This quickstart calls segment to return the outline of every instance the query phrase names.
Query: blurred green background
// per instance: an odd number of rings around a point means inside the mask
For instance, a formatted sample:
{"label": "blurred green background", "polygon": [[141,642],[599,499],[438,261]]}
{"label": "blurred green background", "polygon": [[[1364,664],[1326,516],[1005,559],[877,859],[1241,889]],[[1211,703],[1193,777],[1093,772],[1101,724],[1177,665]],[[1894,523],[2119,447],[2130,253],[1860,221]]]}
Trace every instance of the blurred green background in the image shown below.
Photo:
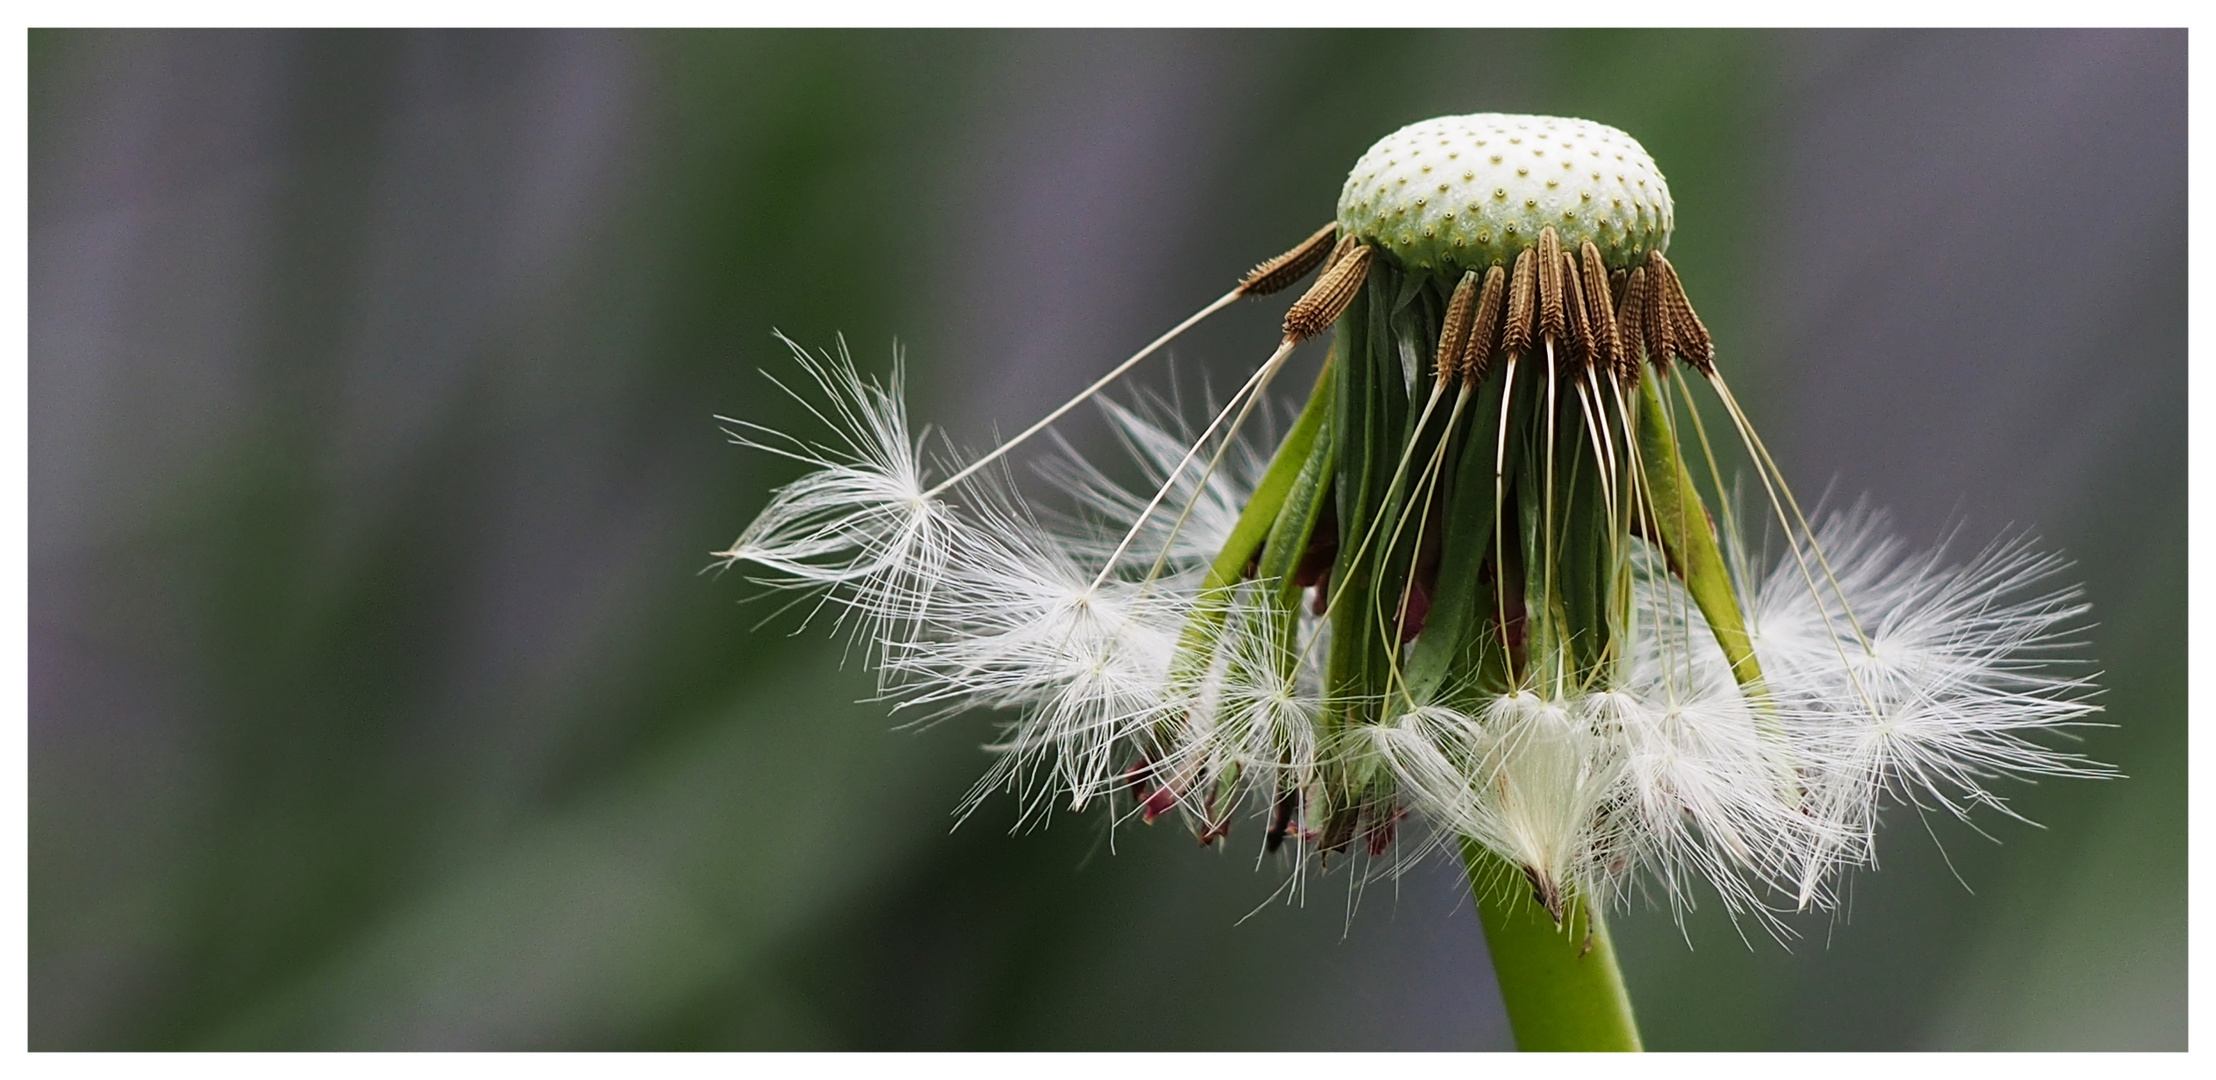
{"label": "blurred green background", "polygon": [[[1677,202],[1676,260],[1759,424],[1805,490],[1872,495],[1919,542],[2029,527],[2073,556],[2095,607],[2109,721],[2086,745],[2130,780],[2006,786],[2038,829],[1988,814],[1991,835],[1899,813],[1839,918],[1801,921],[1790,951],[1701,911],[1683,932],[1655,910],[1616,917],[1622,959],[1650,1046],[1717,1048],[2183,1048],[2185,1041],[2185,33],[33,33],[30,38],[30,1039],[34,1048],[1493,1048],[1509,1042],[1474,917],[1449,866],[1371,888],[1352,915],[1343,875],[1240,922],[1279,882],[1244,846],[1202,852],[1178,829],[1104,831],[1098,814],[1011,837],[1006,799],[951,833],[949,812],[986,763],[987,716],[896,732],[837,641],[774,614],[739,577],[698,574],[792,468],[724,444],[715,412],[794,429],[806,419],[756,372],[790,370],[771,328],[888,367],[896,338],[910,360],[914,411],[973,447],[1021,424],[1331,215],[1343,172],[1373,139],[1436,113],[1526,111],[1586,116],[1632,131],[1667,171]],[[1187,380],[1241,375],[1266,351],[1281,304],[1237,307],[1175,350]],[[1079,446],[1103,445],[1095,417],[1067,425]]]}

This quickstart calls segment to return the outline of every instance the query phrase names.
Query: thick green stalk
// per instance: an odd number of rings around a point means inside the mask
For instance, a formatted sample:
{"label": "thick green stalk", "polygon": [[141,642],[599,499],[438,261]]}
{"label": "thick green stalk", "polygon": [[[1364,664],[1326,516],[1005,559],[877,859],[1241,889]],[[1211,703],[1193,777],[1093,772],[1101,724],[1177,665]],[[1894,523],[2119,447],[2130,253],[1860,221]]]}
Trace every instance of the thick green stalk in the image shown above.
{"label": "thick green stalk", "polygon": [[1637,1051],[1643,1048],[1602,914],[1590,908],[1582,897],[1569,898],[1562,925],[1536,901],[1518,869],[1477,843],[1464,841],[1463,854],[1471,887],[1486,933],[1491,958],[1519,1051]]}

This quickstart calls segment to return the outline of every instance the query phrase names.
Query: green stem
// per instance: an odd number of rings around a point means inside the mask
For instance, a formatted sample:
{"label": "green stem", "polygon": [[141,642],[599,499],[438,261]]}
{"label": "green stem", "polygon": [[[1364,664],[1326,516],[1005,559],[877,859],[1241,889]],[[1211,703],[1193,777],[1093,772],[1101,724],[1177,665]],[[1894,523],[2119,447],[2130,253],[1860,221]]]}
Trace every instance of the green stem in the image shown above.
{"label": "green stem", "polygon": [[1602,914],[1590,908],[1582,897],[1569,898],[1562,925],[1536,901],[1520,870],[1479,844],[1464,841],[1463,854],[1471,887],[1486,933],[1489,951],[1518,1049],[1525,1051],[1639,1051],[1643,1047]]}

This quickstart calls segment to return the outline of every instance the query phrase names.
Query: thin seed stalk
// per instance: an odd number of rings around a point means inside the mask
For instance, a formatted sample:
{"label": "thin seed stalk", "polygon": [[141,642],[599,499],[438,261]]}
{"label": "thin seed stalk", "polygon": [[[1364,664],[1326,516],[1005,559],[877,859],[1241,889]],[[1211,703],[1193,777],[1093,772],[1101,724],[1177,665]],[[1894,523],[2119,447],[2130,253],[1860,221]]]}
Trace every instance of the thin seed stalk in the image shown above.
{"label": "thin seed stalk", "polygon": [[1196,681],[1212,662],[1233,594],[1278,519],[1281,510],[1314,447],[1331,408],[1329,388],[1337,350],[1327,357],[1308,403],[1281,444],[1201,584],[1195,609],[1181,633],[1172,670],[1181,681]]}
{"label": "thin seed stalk", "polygon": [[1471,418],[1465,421],[1462,451],[1442,485],[1446,488],[1445,534],[1436,594],[1425,633],[1418,637],[1407,666],[1407,692],[1412,703],[1431,704],[1453,693],[1475,694],[1477,687],[1454,685],[1456,673],[1477,671],[1476,655],[1491,641],[1485,630],[1493,599],[1481,580],[1481,565],[1493,549],[1495,468],[1494,440],[1506,380],[1497,369],[1481,380]]}
{"label": "thin seed stalk", "polygon": [[1325,668],[1326,736],[1336,736],[1349,724],[1374,722],[1388,660],[1374,605],[1378,596],[1394,595],[1396,567],[1377,551],[1380,527],[1391,514],[1397,487],[1395,476],[1404,443],[1407,403],[1392,326],[1401,284],[1391,272],[1370,277],[1364,298],[1349,308],[1340,325],[1338,340],[1346,345],[1343,362],[1338,365],[1337,412],[1334,429],[1341,446],[1335,488],[1342,539],[1331,574],[1329,606],[1332,631]]}
{"label": "thin seed stalk", "polygon": [[1602,913],[1580,896],[1569,896],[1561,925],[1536,900],[1519,870],[1477,842],[1464,841],[1461,853],[1487,938],[1488,949],[1519,1051],[1640,1051],[1643,1047]]}

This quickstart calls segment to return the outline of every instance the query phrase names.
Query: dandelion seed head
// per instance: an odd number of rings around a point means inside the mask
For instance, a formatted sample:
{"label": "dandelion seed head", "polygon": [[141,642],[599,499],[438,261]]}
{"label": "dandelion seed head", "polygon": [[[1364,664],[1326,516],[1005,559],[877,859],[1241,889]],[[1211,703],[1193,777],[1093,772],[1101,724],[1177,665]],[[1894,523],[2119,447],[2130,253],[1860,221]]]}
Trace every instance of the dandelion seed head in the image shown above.
{"label": "dandelion seed head", "polygon": [[[1182,816],[1206,845],[1257,819],[1263,850],[1319,855],[1396,873],[1438,847],[1479,846],[1522,870],[1537,902],[1561,919],[1568,903],[1647,896],[1681,915],[1705,895],[1783,938],[1783,909],[1833,907],[1843,872],[1872,865],[1885,809],[2009,812],[2002,780],[2112,773],[2055,742],[2094,713],[2092,674],[2070,663],[2087,610],[2079,591],[2054,584],[2067,565],[2018,535],[1957,558],[1950,543],[1914,551],[1865,507],[1805,519],[1715,368],[1715,348],[1666,258],[1673,208],[1659,170],[1628,134],[1587,121],[1485,114],[1425,121],[1379,141],[1348,178],[1337,218],[1196,316],[1315,276],[1273,355],[1200,425],[1170,400],[1098,393],[1175,329],[1025,432],[931,484],[907,418],[899,369],[884,383],[860,375],[849,356],[800,350],[802,400],[829,433],[804,440],[733,420],[736,440],[804,464],[722,556],[774,587],[808,591],[869,640],[883,698],[922,722],[969,709],[996,713],[991,764],[959,811],[1001,791],[1017,799],[1019,825],[1112,802],[1116,821]],[[1680,463],[1658,376],[1676,359],[1710,383],[1751,455],[1784,536],[1783,552],[1750,545],[1729,505],[1716,531]],[[1297,344],[1344,321],[1374,318],[1361,293],[1404,298],[1386,322],[1340,337],[1309,402],[1289,428],[1274,422],[1262,392]],[[1066,444],[1032,462],[1053,498],[1019,492],[1008,452],[1084,399],[1097,402],[1128,461],[1098,462]],[[1617,163],[1571,189],[1540,166]],[[1355,409],[1333,395],[1356,385],[1392,407]],[[1479,152],[1531,141],[1531,157]]]}

